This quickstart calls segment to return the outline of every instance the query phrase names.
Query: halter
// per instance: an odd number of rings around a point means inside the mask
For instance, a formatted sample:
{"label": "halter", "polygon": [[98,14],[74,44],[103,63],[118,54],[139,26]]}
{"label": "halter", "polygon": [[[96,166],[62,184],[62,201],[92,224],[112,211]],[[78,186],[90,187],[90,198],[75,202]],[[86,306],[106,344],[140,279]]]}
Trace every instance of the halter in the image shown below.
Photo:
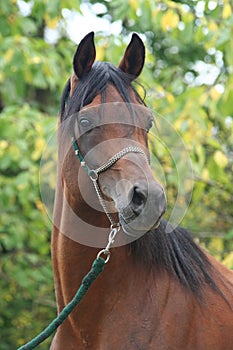
{"label": "halter", "polygon": [[119,230],[120,226],[120,222],[116,223],[113,219],[107,207],[106,201],[104,200],[98,181],[99,174],[107,170],[108,169],[120,159],[124,156],[129,153],[133,153],[142,154],[147,161],[148,159],[144,151],[139,147],[134,146],[136,147],[131,146],[127,147],[124,148],[113,156],[107,161],[99,167],[96,169],[92,169],[88,166],[84,160],[84,158],[81,153],[76,140],[73,136],[72,138],[72,142],[75,154],[78,158],[81,164],[81,165],[86,171],[94,186],[97,196],[102,207],[111,224],[111,231],[115,228]]}

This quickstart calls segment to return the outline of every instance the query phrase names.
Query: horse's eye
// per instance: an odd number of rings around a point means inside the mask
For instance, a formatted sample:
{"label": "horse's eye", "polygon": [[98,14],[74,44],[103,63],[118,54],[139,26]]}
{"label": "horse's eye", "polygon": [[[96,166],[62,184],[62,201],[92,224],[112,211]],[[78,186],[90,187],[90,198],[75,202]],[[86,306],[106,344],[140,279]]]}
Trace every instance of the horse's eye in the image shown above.
{"label": "horse's eye", "polygon": [[90,120],[89,120],[85,118],[81,118],[79,122],[80,126],[84,128],[90,128],[91,127],[91,123]]}

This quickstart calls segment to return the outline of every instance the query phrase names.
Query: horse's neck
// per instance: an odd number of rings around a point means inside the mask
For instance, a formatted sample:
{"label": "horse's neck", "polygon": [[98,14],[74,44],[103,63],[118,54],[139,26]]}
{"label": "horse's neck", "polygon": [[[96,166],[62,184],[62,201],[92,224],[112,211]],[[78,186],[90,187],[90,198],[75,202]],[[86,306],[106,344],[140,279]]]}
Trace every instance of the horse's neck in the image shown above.
{"label": "horse's neck", "polygon": [[[106,316],[120,297],[126,300],[131,278],[138,278],[138,276],[132,276],[131,261],[128,255],[128,247],[112,248],[110,261],[106,265],[104,270],[93,285],[85,298],[78,308],[78,312],[74,311],[70,319],[70,323],[73,320],[77,328],[81,325],[82,329],[87,329],[93,327],[93,318],[97,317],[100,323],[103,312]],[[89,270],[99,250],[95,248],[87,247],[73,241],[54,228],[53,232],[52,247],[52,253],[54,273],[56,295],[59,313],[72,298],[81,284],[83,278]]]}
{"label": "horse's neck", "polygon": [[[126,246],[119,248],[113,248],[110,260],[102,273],[91,287],[87,294],[65,323],[59,328],[53,343],[52,349],[61,349],[70,348],[74,344],[81,349],[87,348],[96,349],[108,349],[110,337],[114,334],[113,329],[117,330],[118,335],[115,339],[114,348],[123,348],[121,344],[127,344],[124,348],[135,349],[130,340],[132,336],[143,344],[142,349],[157,348],[169,349],[174,343],[174,335],[182,331],[177,348],[183,349],[186,345],[185,336],[193,329],[195,336],[189,348],[201,348],[202,340],[202,330],[204,326],[212,327],[212,332],[219,344],[224,343],[221,349],[231,349],[230,345],[225,347],[224,339],[232,333],[230,326],[233,320],[231,311],[226,302],[211,289],[207,291],[206,301],[202,307],[193,294],[182,287],[180,283],[171,277],[164,271],[159,271],[155,268],[150,270],[145,268],[144,264],[136,260],[129,252]],[[82,279],[89,270],[96,256],[98,249],[83,246],[71,240],[54,228],[52,244],[54,273],[55,277],[55,286],[59,311],[71,300],[81,283]],[[219,338],[218,333],[219,325],[223,327],[224,336]],[[160,347],[160,338],[157,334],[163,334],[164,347]],[[212,307],[218,302],[218,308]],[[208,347],[203,348],[213,349],[212,345]],[[212,317],[208,318],[211,311]]]}

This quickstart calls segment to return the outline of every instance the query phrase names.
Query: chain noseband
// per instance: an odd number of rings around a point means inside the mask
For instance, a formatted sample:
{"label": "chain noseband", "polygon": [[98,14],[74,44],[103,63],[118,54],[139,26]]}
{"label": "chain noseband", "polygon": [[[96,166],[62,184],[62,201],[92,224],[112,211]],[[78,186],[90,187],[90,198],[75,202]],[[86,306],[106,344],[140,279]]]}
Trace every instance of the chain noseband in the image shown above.
{"label": "chain noseband", "polygon": [[108,169],[120,159],[124,156],[129,153],[135,153],[143,155],[146,160],[148,160],[148,159],[144,151],[139,147],[135,146],[136,147],[130,146],[126,147],[117,153],[113,156],[107,161],[99,167],[96,169],[90,169],[90,167],[86,164],[78,146],[76,139],[73,136],[72,141],[72,142],[75,154],[78,158],[80,162],[82,167],[86,170],[88,175],[92,182],[94,186],[97,196],[102,207],[111,224],[111,229],[120,227],[120,222],[116,223],[113,219],[107,207],[106,201],[104,200],[98,181],[99,174],[107,170]]}

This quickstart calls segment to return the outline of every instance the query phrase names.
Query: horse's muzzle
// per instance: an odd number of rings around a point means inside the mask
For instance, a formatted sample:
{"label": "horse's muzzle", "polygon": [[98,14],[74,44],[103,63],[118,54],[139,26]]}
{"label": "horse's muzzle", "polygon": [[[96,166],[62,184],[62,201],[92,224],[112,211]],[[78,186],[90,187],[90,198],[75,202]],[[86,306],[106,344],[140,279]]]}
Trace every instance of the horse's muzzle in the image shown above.
{"label": "horse's muzzle", "polygon": [[149,183],[139,182],[135,183],[129,191],[126,202],[128,204],[124,206],[122,202],[118,207],[119,215],[119,220],[125,233],[130,235],[137,236],[142,234],[158,226],[160,220],[164,213],[166,209],[166,198],[162,186],[156,182],[153,181],[153,183]]}

